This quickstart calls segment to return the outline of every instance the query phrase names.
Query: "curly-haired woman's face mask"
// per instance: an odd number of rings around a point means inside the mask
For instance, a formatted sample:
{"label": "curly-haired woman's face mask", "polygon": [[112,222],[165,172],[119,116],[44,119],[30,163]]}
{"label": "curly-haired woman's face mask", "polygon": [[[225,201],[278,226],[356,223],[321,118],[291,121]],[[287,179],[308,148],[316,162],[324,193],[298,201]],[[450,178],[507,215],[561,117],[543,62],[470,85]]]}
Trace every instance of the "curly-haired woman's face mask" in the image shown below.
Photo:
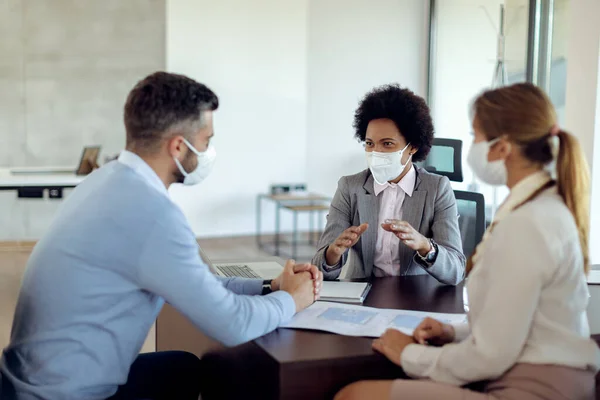
{"label": "curly-haired woman's face mask", "polygon": [[367,128],[365,143],[365,147],[368,166],[376,182],[380,184],[394,180],[402,174],[410,162],[412,155],[409,149],[410,145],[400,133],[393,121],[385,119],[378,119],[370,122]]}

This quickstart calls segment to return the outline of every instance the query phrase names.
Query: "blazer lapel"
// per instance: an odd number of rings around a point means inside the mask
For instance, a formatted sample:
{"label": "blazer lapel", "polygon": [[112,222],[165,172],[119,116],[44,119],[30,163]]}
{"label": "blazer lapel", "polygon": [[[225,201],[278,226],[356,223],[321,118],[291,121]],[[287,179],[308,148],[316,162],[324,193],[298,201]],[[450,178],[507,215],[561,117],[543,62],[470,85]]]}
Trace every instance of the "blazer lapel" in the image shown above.
{"label": "blazer lapel", "polygon": [[[411,196],[406,195],[402,207],[402,219],[410,224],[415,229],[419,232],[422,219],[424,207],[426,199],[427,191],[418,189],[421,181],[417,173],[415,188]],[[414,251],[407,246],[401,243],[400,248],[401,275],[405,275],[408,271],[412,263],[412,259],[414,255]]]}
{"label": "blazer lapel", "polygon": [[358,193],[357,197],[359,214],[361,223],[369,223],[369,228],[363,234],[361,238],[364,272],[366,278],[370,278],[373,272],[373,263],[377,237],[379,209],[379,200],[374,192],[374,179],[370,173],[363,187],[364,191]]}

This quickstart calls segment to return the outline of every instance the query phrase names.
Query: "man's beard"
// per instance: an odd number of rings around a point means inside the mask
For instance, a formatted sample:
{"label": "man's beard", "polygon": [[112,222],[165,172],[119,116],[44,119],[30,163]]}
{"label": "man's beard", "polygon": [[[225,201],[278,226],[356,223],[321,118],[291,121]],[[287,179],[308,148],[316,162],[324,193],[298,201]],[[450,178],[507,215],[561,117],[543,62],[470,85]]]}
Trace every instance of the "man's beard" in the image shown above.
{"label": "man's beard", "polygon": [[[182,167],[188,174],[194,171],[197,166],[198,160],[196,155],[192,151],[188,151],[185,158],[181,163]],[[183,184],[185,177],[177,167],[175,172],[176,182]]]}

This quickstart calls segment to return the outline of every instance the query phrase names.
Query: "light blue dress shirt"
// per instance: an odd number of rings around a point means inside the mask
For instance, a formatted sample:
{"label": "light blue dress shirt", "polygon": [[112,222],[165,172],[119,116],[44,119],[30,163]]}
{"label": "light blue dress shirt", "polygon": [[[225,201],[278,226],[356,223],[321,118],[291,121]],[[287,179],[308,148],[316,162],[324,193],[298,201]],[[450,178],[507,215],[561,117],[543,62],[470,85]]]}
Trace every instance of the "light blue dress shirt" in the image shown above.
{"label": "light blue dress shirt", "polygon": [[25,272],[16,310],[10,345],[3,351],[0,367],[1,374],[13,393],[2,393],[2,399],[105,399],[115,393],[117,386],[126,382],[130,366],[137,356],[150,329],[165,301],[183,313],[205,334],[229,346],[240,344],[265,334],[291,319],[296,309],[292,296],[282,291],[259,297],[262,286],[261,280],[221,279],[214,276],[200,258],[195,236],[179,207],[172,202],[164,185],[152,169],[138,155],[125,151],[119,158],[88,176],[66,200],[50,228],[33,250]]}

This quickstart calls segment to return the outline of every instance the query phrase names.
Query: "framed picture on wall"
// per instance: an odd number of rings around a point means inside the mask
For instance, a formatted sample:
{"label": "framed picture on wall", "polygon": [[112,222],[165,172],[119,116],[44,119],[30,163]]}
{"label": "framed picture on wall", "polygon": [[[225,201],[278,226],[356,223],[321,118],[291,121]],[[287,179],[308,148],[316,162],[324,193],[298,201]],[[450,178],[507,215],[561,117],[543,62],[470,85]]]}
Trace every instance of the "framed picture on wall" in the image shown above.
{"label": "framed picture on wall", "polygon": [[76,170],[76,175],[86,175],[90,173],[95,169],[98,168],[98,159],[101,147],[99,146],[86,146],[83,150],[79,165]]}

